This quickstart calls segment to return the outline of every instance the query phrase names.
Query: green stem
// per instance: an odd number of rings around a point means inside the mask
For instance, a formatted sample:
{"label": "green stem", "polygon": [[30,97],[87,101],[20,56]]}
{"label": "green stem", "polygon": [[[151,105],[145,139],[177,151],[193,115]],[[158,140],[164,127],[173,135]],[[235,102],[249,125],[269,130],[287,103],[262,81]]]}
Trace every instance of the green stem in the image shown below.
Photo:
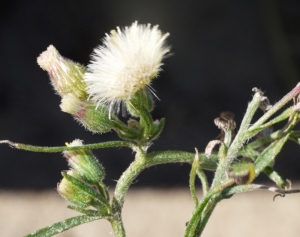
{"label": "green stem", "polygon": [[199,158],[198,151],[196,148],[196,153],[194,161],[193,161],[190,173],[190,177],[189,182],[191,194],[196,206],[198,205],[198,199],[196,193],[195,187],[195,183],[196,173],[198,168],[199,162]]}
{"label": "green stem", "polygon": [[13,147],[18,149],[30,151],[35,152],[39,152],[52,153],[61,152],[69,150],[86,150],[97,149],[115,147],[127,147],[131,148],[135,145],[133,143],[126,141],[112,141],[99,143],[83,145],[84,146],[68,146],[52,147],[36,146],[23,144],[19,143],[15,143],[7,140],[2,140],[4,141],[0,141],[0,145],[2,143],[8,144]]}
{"label": "green stem", "polygon": [[[195,154],[187,152],[179,151],[161,151],[157,152],[153,152],[148,154],[147,157],[147,166],[149,167],[155,165],[169,163],[188,163],[192,164],[194,157]],[[206,157],[204,153],[199,153],[199,166],[203,169],[208,170],[215,171],[217,166],[217,159],[218,159],[216,154],[212,154],[209,159]]]}
{"label": "green stem", "polygon": [[275,118],[264,124],[257,127],[252,128],[248,129],[247,133],[245,134],[245,138],[248,139],[252,138],[254,136],[258,133],[265,129],[266,129],[274,125],[275,124],[280,122],[288,118],[294,114],[295,112],[292,111],[292,107],[289,108],[285,110],[285,111]]}
{"label": "green stem", "polygon": [[[223,197],[219,195],[222,191],[228,187],[229,187],[234,184],[234,180],[229,179],[225,183],[215,187],[215,188],[211,189],[196,208],[190,221],[186,229],[186,231],[184,237],[195,237],[200,236],[200,235],[204,228],[217,203],[224,198]],[[219,194],[217,196],[213,197],[215,194]]]}
{"label": "green stem", "polygon": [[255,113],[259,106],[261,101],[261,97],[260,93],[255,93],[252,100],[248,105],[247,110],[243,119],[239,130],[227,152],[227,154],[225,158],[220,159],[218,167],[215,174],[215,177],[212,184],[212,188],[219,185],[224,177],[225,173],[229,168],[232,162],[236,157],[240,148],[242,147],[245,141],[244,135],[247,131],[248,128]]}
{"label": "green stem", "polygon": [[196,233],[200,223],[201,219],[201,214],[204,209],[207,205],[209,201],[213,195],[215,193],[210,193],[204,198],[198,206],[193,214],[193,215],[186,229],[186,231],[184,237],[195,237],[197,236]]}
{"label": "green stem", "polygon": [[[121,176],[119,180],[115,189],[115,199],[118,204],[116,206],[122,207],[124,200],[125,195],[129,188],[132,183],[135,179],[144,169],[155,165],[167,163],[183,162],[192,163],[194,159],[194,154],[186,152],[174,151],[154,152],[146,155],[142,149],[136,147],[137,154],[135,159]],[[199,161],[200,165],[203,161],[204,166],[213,169],[212,165],[206,163],[208,160],[204,154],[199,154]],[[214,163],[214,168],[217,164],[212,160],[208,162]]]}
{"label": "green stem", "polygon": [[295,97],[295,96],[299,94],[300,90],[300,85],[298,84],[295,88],[286,95],[278,102],[273,106],[256,122],[250,127],[251,130],[261,125],[266,121],[276,112],[281,108],[289,101]]}
{"label": "green stem", "polygon": [[130,186],[136,177],[147,167],[146,162],[146,156],[142,150],[141,149],[137,151],[136,158],[124,172],[119,179],[114,192],[116,201],[117,201],[119,206],[122,207],[124,200],[125,195]]}
{"label": "green stem", "polygon": [[227,164],[231,164],[231,163],[236,156],[238,151],[242,146],[245,141],[244,135],[249,127],[249,126],[254,115],[260,104],[261,98],[261,96],[257,93],[256,93],[253,98],[253,99],[249,104],[245,115],[243,119],[239,130],[236,136],[228,150],[227,155]]}
{"label": "green stem", "polygon": [[114,218],[111,220],[110,221],[114,234],[115,237],[126,237],[126,235],[122,220],[121,220],[120,216],[116,216],[118,217]]}
{"label": "green stem", "polygon": [[209,219],[215,208],[217,204],[221,199],[213,198],[215,199],[211,199],[210,203],[208,203],[208,204],[202,215],[201,219],[201,223],[198,227],[196,231],[196,236],[200,236],[202,233]]}

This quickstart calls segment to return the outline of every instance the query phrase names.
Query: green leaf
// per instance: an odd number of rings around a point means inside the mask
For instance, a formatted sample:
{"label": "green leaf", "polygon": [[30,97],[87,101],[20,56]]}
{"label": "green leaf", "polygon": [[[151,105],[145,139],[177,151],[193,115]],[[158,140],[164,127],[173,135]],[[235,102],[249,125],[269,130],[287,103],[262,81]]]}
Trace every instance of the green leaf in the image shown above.
{"label": "green leaf", "polygon": [[275,158],[281,150],[283,146],[286,142],[288,140],[289,134],[290,133],[288,133],[280,139],[270,144],[258,157],[255,161],[254,163],[255,167],[255,173],[257,177],[267,166],[268,166],[273,162]]}
{"label": "green leaf", "polygon": [[276,185],[282,188],[285,188],[285,182],[282,178],[272,167],[268,166],[264,169],[264,172],[270,179],[276,183]]}
{"label": "green leaf", "polygon": [[126,104],[129,111],[132,115],[140,117],[140,123],[141,127],[143,130],[143,136],[144,138],[148,138],[151,133],[152,129],[153,120],[151,115],[149,111],[141,104],[136,100],[134,98],[129,101]]}
{"label": "green leaf", "polygon": [[195,237],[199,236],[200,233],[198,232],[202,229],[203,229],[201,225],[201,219],[202,213],[204,209],[208,204],[211,198],[214,194],[214,192],[212,192],[208,194],[195,209],[192,217],[188,224],[184,237]]}
{"label": "green leaf", "polygon": [[300,137],[300,131],[296,130],[298,131],[292,131],[290,135],[289,139],[295,142],[299,145],[300,143],[299,141]]}
{"label": "green leaf", "polygon": [[[96,210],[86,209],[81,207],[70,205],[66,207],[70,208],[69,209],[80,212],[80,213],[90,216],[102,216],[100,212]],[[103,217],[104,219],[104,216]]]}
{"label": "green leaf", "polygon": [[209,184],[206,176],[203,170],[202,170],[200,165],[198,165],[197,174],[201,182],[202,186],[203,197],[206,196],[207,193],[209,189]]}
{"label": "green leaf", "polygon": [[240,150],[239,155],[248,156],[256,159],[257,155],[258,157],[259,152],[255,150],[257,149],[264,146],[268,145],[272,142],[282,137],[283,133],[283,131],[279,130],[269,135],[253,141],[245,146],[244,146],[242,150]]}
{"label": "green leaf", "polygon": [[287,109],[282,113],[278,116],[273,119],[265,124],[262,125],[258,127],[252,128],[251,128],[246,132],[245,136],[248,140],[249,139],[255,135],[259,132],[269,127],[286,119],[291,115],[292,111],[292,107],[291,107]]}
{"label": "green leaf", "polygon": [[39,230],[33,233],[26,236],[24,237],[48,237],[53,236],[69,229],[85,223],[100,219],[103,217],[99,216],[91,216],[81,215],[83,216],[78,216],[70,218],[60,222],[58,222],[52,225]]}
{"label": "green leaf", "polygon": [[162,131],[164,127],[165,123],[165,119],[163,117],[159,122],[158,120],[153,122],[153,125],[151,134],[149,140],[152,141],[158,138],[158,137]]}
{"label": "green leaf", "polygon": [[153,109],[154,107],[154,101],[151,91],[147,89],[145,90],[144,88],[145,92],[147,101],[146,102],[148,103],[145,103],[145,106],[150,113]]}

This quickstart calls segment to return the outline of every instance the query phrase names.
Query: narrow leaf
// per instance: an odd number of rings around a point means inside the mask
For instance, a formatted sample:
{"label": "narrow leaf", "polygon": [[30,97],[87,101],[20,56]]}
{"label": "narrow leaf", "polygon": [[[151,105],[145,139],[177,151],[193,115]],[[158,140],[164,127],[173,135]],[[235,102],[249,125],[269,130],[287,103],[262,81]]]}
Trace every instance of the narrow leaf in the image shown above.
{"label": "narrow leaf", "polygon": [[202,186],[203,197],[205,197],[209,189],[209,184],[206,176],[204,172],[201,168],[200,165],[198,165],[197,174],[201,182]]}
{"label": "narrow leaf", "polygon": [[80,212],[80,213],[90,216],[101,216],[101,213],[100,212],[95,210],[87,209],[81,207],[70,205],[66,207],[70,208],[69,209]]}
{"label": "narrow leaf", "polygon": [[39,230],[33,233],[26,236],[24,237],[48,237],[53,236],[69,229],[85,223],[100,219],[103,217],[99,216],[91,216],[81,215],[83,216],[78,216],[70,218],[60,222],[58,222],[52,225]]}
{"label": "narrow leaf", "polygon": [[282,178],[272,167],[268,166],[264,169],[264,172],[270,179],[276,183],[276,185],[282,188],[286,187],[285,186],[285,182]]}
{"label": "narrow leaf", "polygon": [[254,163],[255,167],[255,173],[257,177],[266,167],[270,165],[277,155],[281,150],[283,146],[286,142],[288,140],[289,134],[288,132],[288,134],[284,136],[280,139],[276,141],[275,141],[266,148],[258,157],[255,161]]}
{"label": "narrow leaf", "polygon": [[151,137],[148,139],[152,141],[153,140],[157,139],[160,134],[162,131],[164,127],[165,123],[165,119],[163,118],[159,121],[154,121],[153,124],[153,128],[151,133]]}
{"label": "narrow leaf", "polygon": [[252,137],[258,133],[259,132],[269,127],[286,119],[289,118],[292,112],[292,107],[291,107],[287,109],[282,113],[278,116],[271,120],[265,124],[262,125],[258,127],[251,128],[246,132],[245,137],[248,139]]}
{"label": "narrow leaf", "polygon": [[196,208],[191,219],[188,224],[184,237],[193,237],[200,236],[196,234],[198,234],[198,230],[200,229],[201,221],[201,216],[204,209],[206,207],[214,193],[209,193],[201,202]]}

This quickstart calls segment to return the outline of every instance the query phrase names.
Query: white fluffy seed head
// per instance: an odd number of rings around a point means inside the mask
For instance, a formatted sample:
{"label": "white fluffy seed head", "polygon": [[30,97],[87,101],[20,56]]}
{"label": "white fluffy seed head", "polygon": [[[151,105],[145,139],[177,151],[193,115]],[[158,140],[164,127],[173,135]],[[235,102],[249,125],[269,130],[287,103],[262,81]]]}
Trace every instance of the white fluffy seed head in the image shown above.
{"label": "white fluffy seed head", "polygon": [[165,41],[169,34],[164,34],[158,29],[158,25],[151,27],[151,25],[140,25],[135,21],[130,27],[126,27],[121,30],[118,26],[116,31],[112,30],[110,34],[106,34],[106,36],[103,40],[103,45],[96,48],[93,53],[91,62],[88,66],[88,71],[84,74],[84,78],[87,84],[87,91],[91,100],[95,101],[98,105],[105,105],[113,109],[118,111],[121,102],[130,99],[133,94],[143,87],[150,85],[152,79],[157,76],[161,68],[163,58],[169,53],[170,47],[167,46]]}

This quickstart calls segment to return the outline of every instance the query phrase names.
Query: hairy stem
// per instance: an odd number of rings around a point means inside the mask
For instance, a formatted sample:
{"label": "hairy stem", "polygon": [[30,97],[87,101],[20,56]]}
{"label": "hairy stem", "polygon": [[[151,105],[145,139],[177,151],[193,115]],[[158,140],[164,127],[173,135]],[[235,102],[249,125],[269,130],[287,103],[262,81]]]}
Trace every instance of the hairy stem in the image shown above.
{"label": "hairy stem", "polygon": [[91,144],[80,146],[70,146],[50,147],[38,146],[28,145],[20,143],[15,143],[8,140],[2,140],[1,142],[0,140],[0,144],[8,144],[13,147],[19,149],[34,152],[55,153],[70,150],[84,150],[99,149],[103,148],[120,147],[133,147],[133,143],[126,141],[112,141],[99,143]]}
{"label": "hairy stem", "polygon": [[254,115],[260,104],[261,99],[261,95],[257,92],[253,97],[252,101],[248,104],[247,110],[243,119],[239,130],[236,136],[228,150],[227,153],[226,157],[220,159],[218,167],[215,174],[215,177],[212,184],[212,188],[213,188],[219,185],[224,177],[225,173],[229,168],[232,162],[236,157],[240,148],[242,147],[245,141],[244,135],[249,127],[249,126]]}
{"label": "hairy stem", "polygon": [[121,219],[118,215],[116,218],[114,218],[111,220],[110,221],[115,237],[126,237],[126,235],[122,220]]}
{"label": "hairy stem", "polygon": [[270,110],[269,110],[256,122],[252,125],[250,129],[253,129],[261,125],[266,121],[276,112],[281,108],[289,101],[295,97],[295,96],[299,94],[300,90],[300,85],[298,84],[295,88],[286,95],[279,101],[273,106],[272,106]]}
{"label": "hairy stem", "polygon": [[147,166],[146,163],[146,155],[140,148],[137,152],[135,160],[134,160],[130,165],[124,172],[119,179],[114,192],[116,201],[117,201],[119,206],[122,207],[124,201],[124,197],[127,191],[134,180]]}

